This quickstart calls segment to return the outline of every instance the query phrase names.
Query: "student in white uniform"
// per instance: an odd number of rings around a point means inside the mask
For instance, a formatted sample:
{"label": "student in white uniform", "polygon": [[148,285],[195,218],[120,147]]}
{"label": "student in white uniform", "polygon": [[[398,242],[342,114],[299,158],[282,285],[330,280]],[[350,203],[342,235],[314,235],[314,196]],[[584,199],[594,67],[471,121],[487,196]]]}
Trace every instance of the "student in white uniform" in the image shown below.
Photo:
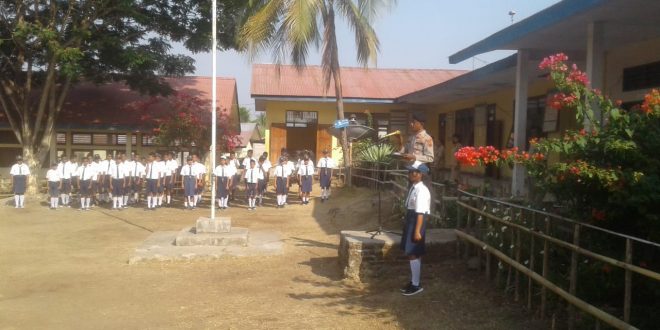
{"label": "student in white uniform", "polygon": [[329,198],[330,194],[331,182],[333,169],[335,165],[333,159],[329,156],[329,152],[326,148],[322,151],[323,157],[318,161],[317,166],[319,177],[319,181],[321,189],[321,202],[323,202]]}
{"label": "student in white uniform", "polygon": [[14,196],[15,204],[15,208],[24,208],[25,194],[27,187],[28,180],[30,175],[30,169],[25,163],[24,165],[22,156],[16,156],[16,164],[13,165],[10,170],[10,174],[12,177],[12,184]]}
{"label": "student in white uniform", "polygon": [[138,205],[140,201],[140,195],[142,191],[143,184],[146,174],[146,168],[145,166],[146,162],[146,158],[144,157],[139,158],[135,156],[134,163],[132,167],[132,171],[130,180],[131,184],[131,192],[133,195],[133,199],[132,203]]}
{"label": "student in white uniform", "polygon": [[50,210],[56,210],[58,206],[59,196],[60,189],[62,188],[62,183],[60,173],[57,171],[58,165],[57,163],[52,163],[51,168],[47,171],[46,175],[48,183],[48,188],[50,199]]}
{"label": "student in white uniform", "polygon": [[97,175],[97,167],[93,165],[91,161],[91,157],[83,158],[83,164],[78,167],[77,173],[78,181],[77,180],[80,199],[81,211],[89,211],[91,204],[91,197],[93,193],[94,182]]}
{"label": "student in white uniform", "polygon": [[275,184],[277,199],[277,208],[283,208],[286,202],[286,197],[288,193],[289,181],[290,174],[287,166],[286,165],[286,157],[283,156],[279,158],[278,163],[274,170],[274,174],[276,179]]}
{"label": "student in white uniform", "polygon": [[236,152],[232,151],[229,153],[228,166],[233,167],[235,173],[231,183],[229,198],[230,200],[234,200],[235,191],[238,186],[240,182],[240,177],[241,179],[239,168],[240,170],[240,163],[236,157],[235,153]]}
{"label": "student in white uniform", "polygon": [[301,163],[298,170],[299,183],[301,195],[302,203],[304,205],[308,205],[310,197],[311,190],[312,192],[313,181],[314,167],[313,163],[309,158],[309,154],[305,153],[305,154]]}
{"label": "student in white uniform", "polygon": [[102,190],[103,192],[103,185],[105,172],[103,170],[103,166],[101,163],[101,159],[99,154],[95,154],[93,158],[93,162],[90,163],[94,169],[95,174],[92,180],[92,187],[91,196],[92,200],[90,206],[93,207],[99,205]]}
{"label": "student in white uniform", "polygon": [[250,168],[250,164],[253,159],[255,162],[255,164],[257,160],[253,157],[253,150],[248,150],[247,152],[247,156],[243,159],[242,164],[242,168],[246,170]]}
{"label": "student in white uniform", "polygon": [[72,183],[71,178],[72,174],[75,170],[72,162],[69,161],[67,156],[63,155],[60,161],[57,165],[57,169],[56,170],[60,177],[61,181],[60,197],[61,199],[61,207],[69,207],[70,198]]}
{"label": "student in white uniform", "polygon": [[198,168],[194,166],[193,157],[189,155],[186,159],[187,163],[181,167],[180,174],[182,178],[182,187],[184,191],[184,205],[186,209],[195,209],[195,204],[194,202],[196,194],[196,191],[198,184],[199,173],[197,172]]}
{"label": "student in white uniform", "polygon": [[270,161],[268,156],[269,156],[268,152],[263,152],[262,156],[260,157],[265,159],[264,162],[263,168],[264,168],[265,181],[267,185],[269,183],[270,173],[270,169],[274,168],[273,167],[272,163]]}
{"label": "student in white uniform", "polygon": [[71,207],[70,199],[72,195],[75,195],[73,190],[77,190],[74,192],[79,195],[79,192],[77,191],[78,173],[78,169],[81,163],[80,162],[76,155],[72,155],[70,161],[72,166],[71,169],[71,192],[68,197],[67,203],[67,207]]}
{"label": "student in white uniform", "polygon": [[157,198],[159,189],[161,184],[162,172],[163,172],[160,166],[160,163],[156,161],[156,156],[154,153],[150,153],[149,158],[149,162],[147,163],[145,172],[147,191],[147,208],[144,210],[150,210],[155,211],[158,202]]}
{"label": "student in white uniform", "polygon": [[214,174],[216,182],[216,190],[218,206],[222,211],[228,207],[228,201],[230,189],[232,185],[232,181],[235,174],[235,168],[227,164],[227,158],[223,155],[220,160],[220,165],[217,166],[214,171]]}
{"label": "student in white uniform", "polygon": [[112,197],[112,210],[119,210],[123,209],[124,197],[124,191],[126,187],[126,167],[123,161],[123,156],[118,154],[116,161],[111,165],[108,173],[111,181],[110,190]]}
{"label": "student in white uniform", "polygon": [[155,153],[155,161],[158,168],[160,172],[160,182],[157,188],[157,193],[155,199],[155,207],[161,207],[162,205],[165,188],[165,178],[167,171],[163,157],[160,153]]}
{"label": "student in white uniform", "polygon": [[195,154],[193,154],[193,165],[196,166],[198,174],[198,181],[194,203],[195,207],[202,201],[202,196],[204,191],[205,183],[205,178],[207,171],[205,165],[200,162],[200,158]]}
{"label": "student in white uniform", "polygon": [[268,180],[266,180],[269,167],[265,163],[265,159],[263,156],[259,158],[257,167],[260,169],[262,178],[258,180],[256,198],[258,201],[259,206],[263,206],[263,197],[267,189]]}
{"label": "student in white uniform", "polygon": [[112,179],[110,173],[111,167],[113,167],[115,163],[112,153],[108,152],[106,156],[106,160],[99,161],[98,176],[99,192],[99,200],[108,203],[112,200],[113,195],[112,190]]}
{"label": "student in white uniform", "polygon": [[263,178],[261,170],[256,166],[256,162],[252,159],[250,162],[250,166],[245,172],[244,177],[246,181],[246,188],[248,200],[248,210],[256,210],[256,195],[258,180]]}
{"label": "student in white uniform", "polygon": [[171,199],[177,172],[179,166],[177,161],[173,157],[172,151],[165,154],[165,176],[164,180],[165,184],[165,189],[166,205],[171,206]]}

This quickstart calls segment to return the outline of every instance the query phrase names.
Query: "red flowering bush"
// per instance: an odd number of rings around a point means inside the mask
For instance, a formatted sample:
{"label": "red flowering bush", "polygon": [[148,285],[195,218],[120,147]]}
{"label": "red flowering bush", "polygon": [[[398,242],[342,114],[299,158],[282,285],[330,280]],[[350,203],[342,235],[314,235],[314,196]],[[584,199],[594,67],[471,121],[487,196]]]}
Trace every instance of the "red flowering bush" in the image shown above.
{"label": "red flowering bush", "polygon": [[[549,72],[558,92],[548,100],[548,106],[574,115],[580,129],[565,131],[561,137],[531,141],[533,153],[527,153],[514,149],[499,151],[492,147],[465,147],[457,151],[454,157],[462,164],[471,166],[511,164],[515,162],[524,164],[537,189],[552,194],[557,201],[567,206],[569,216],[622,232],[660,242],[660,151],[660,92],[654,88],[645,98],[642,104],[630,110],[622,110],[620,101],[613,102],[598,90],[590,88],[586,74],[575,65],[567,65],[568,57],[561,53],[545,58],[538,67]],[[557,155],[558,162],[548,163],[544,160],[551,154]],[[595,107],[600,110],[601,116],[595,116]]]}
{"label": "red flowering bush", "polygon": [[[144,112],[142,119],[146,121],[152,121],[156,127],[153,130],[157,143],[163,146],[185,149],[195,148],[203,154],[209,150],[211,139],[211,113],[209,109],[209,102],[189,94],[178,92],[166,98],[155,98],[140,105],[139,109]],[[218,139],[216,143],[218,151],[231,151],[240,144],[238,133],[232,124],[227,112],[218,109],[216,113],[217,125],[217,135]]]}

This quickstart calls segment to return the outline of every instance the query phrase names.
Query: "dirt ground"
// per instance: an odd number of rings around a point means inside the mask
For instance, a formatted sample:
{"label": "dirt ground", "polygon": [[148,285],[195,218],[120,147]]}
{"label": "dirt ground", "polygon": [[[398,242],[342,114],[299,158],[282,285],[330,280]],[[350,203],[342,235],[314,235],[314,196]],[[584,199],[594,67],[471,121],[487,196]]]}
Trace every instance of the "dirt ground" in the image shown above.
{"label": "dirt ground", "polygon": [[50,210],[30,200],[25,210],[0,205],[0,329],[283,329],[522,329],[539,328],[519,306],[512,305],[497,291],[481,283],[482,276],[465,271],[465,267],[453,261],[424,265],[422,279],[425,291],[417,296],[403,297],[397,289],[408,281],[409,271],[405,263],[393,267],[391,274],[362,285],[344,281],[337,261],[338,232],[343,229],[357,230],[375,228],[376,210],[368,191],[353,189],[335,190],[331,199],[325,204],[315,200],[307,206],[293,205],[281,210],[268,206],[249,213],[242,203],[220,214],[231,216],[235,226],[279,231],[284,242],[283,254],[278,256],[235,258],[184,263],[152,263],[128,265],[127,260],[132,251],[153,231],[178,230],[194,223],[196,217],[210,213],[206,208],[190,211],[168,208],[150,212],[135,208],[118,212],[100,208],[85,212],[69,209]]}

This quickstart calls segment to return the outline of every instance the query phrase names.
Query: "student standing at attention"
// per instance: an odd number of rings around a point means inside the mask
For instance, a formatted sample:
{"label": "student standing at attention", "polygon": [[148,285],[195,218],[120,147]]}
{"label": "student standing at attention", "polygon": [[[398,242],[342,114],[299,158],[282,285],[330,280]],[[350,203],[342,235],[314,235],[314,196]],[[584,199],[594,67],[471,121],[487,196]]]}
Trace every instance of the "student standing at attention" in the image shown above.
{"label": "student standing at attention", "polygon": [[187,164],[182,166],[181,169],[180,174],[182,178],[182,187],[184,191],[184,205],[186,209],[194,209],[195,205],[194,201],[198,182],[198,177],[197,168],[193,165],[193,156],[187,156],[186,160]]}
{"label": "student standing at attention", "polygon": [[10,170],[10,174],[12,177],[13,189],[15,204],[15,208],[24,208],[24,201],[27,184],[30,173],[29,167],[25,164],[23,162],[22,156],[16,156],[16,164],[13,165]]}
{"label": "student standing at attention", "polygon": [[246,188],[248,200],[248,210],[256,210],[256,192],[257,188],[258,180],[263,178],[261,170],[256,166],[256,162],[253,158],[250,162],[250,166],[245,172],[244,177],[246,181]]}
{"label": "student standing at attention", "polygon": [[56,170],[60,176],[61,182],[60,194],[61,202],[62,207],[69,206],[69,202],[71,191],[71,180],[72,172],[74,172],[74,167],[72,163],[68,159],[66,155],[63,155],[58,165]]}
{"label": "student standing at attention", "polygon": [[314,166],[312,162],[309,158],[309,154],[305,153],[301,162],[299,166],[298,172],[299,178],[299,185],[301,194],[302,204],[306,206],[309,202],[310,194],[312,190],[314,169]]}
{"label": "student standing at attention", "polygon": [[227,165],[227,159],[224,155],[220,159],[220,164],[215,169],[213,174],[214,174],[216,182],[216,190],[218,206],[222,211],[228,207],[228,200],[233,178],[235,174],[235,168],[231,166]]}
{"label": "student standing at attention", "polygon": [[288,168],[286,165],[286,157],[282,156],[279,159],[274,171],[274,174],[276,178],[275,184],[277,199],[277,208],[283,208],[285,204],[288,191],[289,182],[288,184],[289,176]]}
{"label": "student standing at attention", "polygon": [[160,188],[160,184],[162,172],[158,162],[157,163],[154,153],[149,154],[149,162],[146,166],[147,200],[147,210],[155,210],[157,203],[157,199],[158,189]]}
{"label": "student standing at attention", "polygon": [[110,191],[112,198],[112,210],[120,210],[123,208],[124,194],[124,190],[126,186],[126,168],[123,162],[123,157],[119,154],[115,162],[109,168],[108,172],[110,179]]}
{"label": "student standing at attention", "polygon": [[[199,157],[195,154],[193,154],[193,166],[197,167],[198,178],[195,198],[194,201],[194,206],[196,207],[198,203],[202,201],[202,195],[204,190],[205,184],[205,178],[207,170],[204,164],[200,162]],[[213,203],[213,201],[210,202]]]}
{"label": "student standing at attention", "polygon": [[334,163],[333,159],[329,155],[329,151],[326,149],[322,150],[323,156],[318,162],[317,166],[319,173],[319,178],[321,190],[321,202],[323,202],[329,198],[330,192],[332,173],[334,167]]}
{"label": "student standing at attention", "polygon": [[265,163],[265,159],[263,156],[258,159],[259,164],[257,166],[261,173],[261,177],[258,181],[257,188],[257,195],[256,197],[258,201],[259,206],[263,206],[263,195],[265,194],[267,187],[267,183],[268,183],[266,179],[269,168]]}
{"label": "student standing at attention", "polygon": [[401,248],[409,260],[411,272],[411,280],[406,286],[401,289],[402,294],[408,296],[414,295],[423,291],[420,281],[421,271],[421,258],[425,253],[425,237],[426,223],[430,214],[431,196],[429,189],[425,186],[422,180],[423,175],[428,175],[428,167],[416,161],[413,165],[407,166],[409,171],[408,176],[411,186],[405,203],[406,207],[405,223],[401,240]]}
{"label": "student standing at attention", "polygon": [[93,165],[91,161],[91,157],[86,157],[88,158],[83,158],[83,164],[78,167],[77,178],[78,176],[78,188],[80,196],[81,211],[89,211],[91,202],[91,197],[93,194],[94,183],[93,185],[94,180],[97,176],[97,167]]}
{"label": "student standing at attention", "polygon": [[50,210],[56,210],[58,206],[59,196],[59,192],[62,187],[62,184],[60,174],[57,170],[58,166],[58,163],[53,163],[48,171],[46,175],[48,183],[48,188],[50,199]]}

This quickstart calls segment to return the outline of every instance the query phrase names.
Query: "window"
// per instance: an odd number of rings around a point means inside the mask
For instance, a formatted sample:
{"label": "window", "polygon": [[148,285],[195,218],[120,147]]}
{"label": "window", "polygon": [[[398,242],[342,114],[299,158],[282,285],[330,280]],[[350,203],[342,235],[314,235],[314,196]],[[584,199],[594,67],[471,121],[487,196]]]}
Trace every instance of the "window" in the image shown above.
{"label": "window", "polygon": [[66,144],[66,133],[56,133],[56,143],[62,145],[62,144]]}
{"label": "window", "polygon": [[73,144],[82,145],[87,145],[92,144],[92,134],[76,133],[72,134],[72,142]]}
{"label": "window", "polygon": [[[125,134],[120,134],[116,135],[116,144],[121,145],[125,145],[127,141],[127,135]],[[134,134],[132,134],[131,137],[131,145],[136,145],[137,143],[137,136]]]}
{"label": "window", "polygon": [[623,91],[630,91],[643,89],[647,89],[660,86],[660,61],[634,67],[626,68],[623,71]]}
{"label": "window", "polygon": [[94,145],[106,145],[110,144],[109,134],[93,134],[92,139]]}
{"label": "window", "polygon": [[286,127],[298,127],[305,128],[311,125],[316,125],[318,122],[318,113],[310,111],[286,111]]}
{"label": "window", "polygon": [[545,120],[545,115],[546,95],[538,97],[528,98],[527,113],[527,123],[526,127],[527,131],[526,133],[527,139],[542,137],[543,128]]}
{"label": "window", "polygon": [[471,146],[474,145],[474,108],[467,109],[456,111],[455,126],[455,132],[459,137],[460,141],[463,145],[467,145]]}
{"label": "window", "polygon": [[142,138],[142,145],[145,146],[149,146],[154,145],[156,144],[155,137],[156,136],[150,135],[144,135],[143,133]]}

